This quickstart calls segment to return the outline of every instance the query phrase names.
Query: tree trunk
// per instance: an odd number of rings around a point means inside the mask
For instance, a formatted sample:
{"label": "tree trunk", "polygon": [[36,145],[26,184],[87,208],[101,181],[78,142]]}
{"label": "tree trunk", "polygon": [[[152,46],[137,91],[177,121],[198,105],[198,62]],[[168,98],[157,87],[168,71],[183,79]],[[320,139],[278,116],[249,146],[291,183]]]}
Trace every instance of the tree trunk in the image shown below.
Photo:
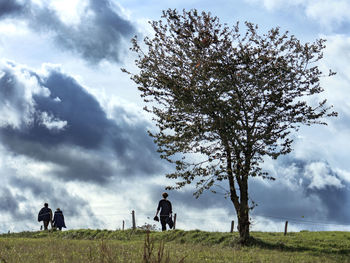
{"label": "tree trunk", "polygon": [[240,237],[240,243],[243,244],[247,244],[250,238],[250,234],[249,227],[250,224],[249,219],[249,214],[248,209],[243,209],[243,206],[239,213],[238,220],[238,226]]}
{"label": "tree trunk", "polygon": [[[240,244],[247,244],[250,238],[249,225],[250,225],[249,218],[248,193],[248,176],[239,176],[242,171],[240,165],[236,171],[237,174],[235,176],[233,175],[232,166],[231,153],[227,143],[226,142],[227,166],[227,172],[230,188],[230,196],[231,200],[234,205],[236,212],[238,220],[238,228],[240,235]],[[240,194],[238,197],[235,187],[235,178],[239,188]]]}
{"label": "tree trunk", "polygon": [[247,244],[250,238],[250,233],[249,229],[250,225],[249,218],[248,194],[248,177],[244,176],[241,183],[240,190],[240,208],[238,212],[237,210],[238,222],[238,226],[240,237],[240,243],[243,244]]}
{"label": "tree trunk", "polygon": [[240,243],[244,245],[245,244],[247,244],[250,238],[250,233],[249,229],[250,225],[249,218],[248,193],[248,185],[247,181],[248,181],[247,177],[242,180],[239,185],[240,191],[240,196],[238,196],[235,189],[233,175],[229,176],[230,190],[230,194],[231,200],[234,205],[236,212],[238,220],[238,229],[240,236]]}

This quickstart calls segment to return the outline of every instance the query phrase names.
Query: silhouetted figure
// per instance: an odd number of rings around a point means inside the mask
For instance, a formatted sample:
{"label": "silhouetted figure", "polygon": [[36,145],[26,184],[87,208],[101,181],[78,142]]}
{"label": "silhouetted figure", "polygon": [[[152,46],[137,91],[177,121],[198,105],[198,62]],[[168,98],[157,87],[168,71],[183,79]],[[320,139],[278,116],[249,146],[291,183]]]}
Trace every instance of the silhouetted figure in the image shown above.
{"label": "silhouetted figure", "polygon": [[38,217],[38,221],[40,222],[43,221],[44,226],[44,230],[47,230],[48,228],[49,223],[51,222],[51,228],[52,226],[52,210],[48,207],[48,203],[45,203],[43,208],[39,211]]}
{"label": "silhouetted figure", "polygon": [[167,199],[168,195],[166,192],[162,194],[163,198],[164,199],[160,200],[158,206],[155,217],[153,218],[157,221],[159,221],[158,216],[159,210],[160,212],[160,222],[162,226],[162,231],[166,231],[166,224],[168,224],[170,229],[173,227],[173,223],[171,215],[172,213],[172,205],[170,201],[168,200]]}
{"label": "silhouetted figure", "polygon": [[62,230],[62,227],[66,228],[66,226],[64,220],[64,216],[61,210],[59,209],[61,208],[57,208],[54,214],[53,222],[53,226],[56,228],[59,228],[57,229]]}

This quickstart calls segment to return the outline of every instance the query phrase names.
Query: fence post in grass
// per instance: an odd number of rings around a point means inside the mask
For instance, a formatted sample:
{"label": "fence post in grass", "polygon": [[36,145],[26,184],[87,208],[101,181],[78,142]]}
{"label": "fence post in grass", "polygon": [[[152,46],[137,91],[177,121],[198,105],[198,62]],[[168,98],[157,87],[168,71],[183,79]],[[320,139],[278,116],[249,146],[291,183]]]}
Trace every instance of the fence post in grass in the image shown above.
{"label": "fence post in grass", "polygon": [[122,222],[122,229],[124,232],[125,223],[124,219]]}
{"label": "fence post in grass", "polygon": [[132,209],[132,229],[134,229],[135,231],[136,227],[135,214],[135,213],[134,209],[133,211]]}
{"label": "fence post in grass", "polygon": [[284,236],[288,235],[287,234],[288,221],[285,222],[285,227]]}
{"label": "fence post in grass", "polygon": [[231,228],[230,232],[233,233],[234,229],[234,220],[232,220],[231,223]]}
{"label": "fence post in grass", "polygon": [[177,215],[175,212],[174,217],[174,222],[173,229],[175,229],[176,225],[176,221]]}

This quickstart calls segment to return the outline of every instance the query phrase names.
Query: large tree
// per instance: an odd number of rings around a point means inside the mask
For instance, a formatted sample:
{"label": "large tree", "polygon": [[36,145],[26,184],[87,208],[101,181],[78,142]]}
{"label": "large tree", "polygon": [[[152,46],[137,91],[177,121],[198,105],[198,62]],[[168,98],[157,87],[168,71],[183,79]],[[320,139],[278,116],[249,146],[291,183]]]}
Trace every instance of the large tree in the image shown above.
{"label": "large tree", "polygon": [[[325,76],[316,64],[322,57],[322,51],[325,47],[323,39],[317,40],[313,43],[302,44],[295,36],[280,32],[279,28],[273,28],[265,34],[260,34],[257,26],[246,21],[243,34],[238,23],[231,28],[220,23],[218,18],[204,12],[200,14],[195,10],[179,12],[171,9],[163,11],[162,20],[151,22],[155,37],[144,39],[145,49],[141,47],[136,38],[133,39],[133,51],[137,52],[136,66],[141,70],[134,75],[124,69],[138,86],[142,96],[147,103],[145,109],[153,114],[158,130],[152,134],[162,157],[177,166],[174,172],[166,175],[170,178],[178,179],[174,188],[181,188],[195,181],[197,188],[195,195],[200,195],[204,190],[209,189],[219,181],[227,182],[230,198],[236,211],[240,236],[243,244],[249,240],[249,210],[248,179],[251,175],[272,178],[260,168],[265,156],[274,158],[290,152],[293,140],[291,132],[298,130],[300,125],[325,124],[324,117],[337,116],[318,95],[323,91],[320,85],[320,78]],[[326,76],[334,74],[330,70]]]}

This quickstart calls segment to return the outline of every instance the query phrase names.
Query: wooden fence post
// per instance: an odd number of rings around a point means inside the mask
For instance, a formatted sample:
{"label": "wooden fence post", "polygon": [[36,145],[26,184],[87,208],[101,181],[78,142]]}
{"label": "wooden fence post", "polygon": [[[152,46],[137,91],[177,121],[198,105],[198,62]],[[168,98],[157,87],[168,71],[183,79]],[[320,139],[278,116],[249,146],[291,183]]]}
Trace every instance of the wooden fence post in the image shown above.
{"label": "wooden fence post", "polygon": [[176,225],[176,221],[177,215],[175,212],[174,217],[174,222],[173,229],[175,229]]}
{"label": "wooden fence post", "polygon": [[234,229],[234,220],[232,220],[231,223],[231,228],[230,232],[233,233]]}
{"label": "wooden fence post", "polygon": [[135,231],[136,227],[135,214],[135,213],[134,209],[133,211],[132,209],[132,227]]}
{"label": "wooden fence post", "polygon": [[122,222],[122,229],[124,232],[125,223],[124,219]]}
{"label": "wooden fence post", "polygon": [[284,236],[288,235],[287,234],[288,221],[285,222],[285,227]]}

